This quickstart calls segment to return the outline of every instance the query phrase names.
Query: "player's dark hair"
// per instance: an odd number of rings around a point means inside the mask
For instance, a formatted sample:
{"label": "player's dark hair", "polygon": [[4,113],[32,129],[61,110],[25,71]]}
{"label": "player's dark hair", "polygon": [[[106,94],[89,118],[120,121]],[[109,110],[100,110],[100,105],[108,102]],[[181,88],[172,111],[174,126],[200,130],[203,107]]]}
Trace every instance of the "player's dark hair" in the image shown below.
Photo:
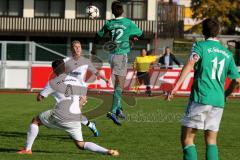
{"label": "player's dark hair", "polygon": [[63,59],[57,59],[59,60],[54,60],[52,63],[52,67],[55,74],[58,75],[64,72],[65,68],[65,65]]}
{"label": "player's dark hair", "polygon": [[123,7],[121,3],[122,2],[116,1],[115,0],[112,4],[111,8],[112,10],[112,12],[115,17],[116,18],[121,16],[123,12]]}
{"label": "player's dark hair", "polygon": [[210,37],[216,37],[220,32],[220,26],[218,21],[214,19],[208,18],[209,19],[205,19],[202,23],[202,33],[205,37],[206,39]]}

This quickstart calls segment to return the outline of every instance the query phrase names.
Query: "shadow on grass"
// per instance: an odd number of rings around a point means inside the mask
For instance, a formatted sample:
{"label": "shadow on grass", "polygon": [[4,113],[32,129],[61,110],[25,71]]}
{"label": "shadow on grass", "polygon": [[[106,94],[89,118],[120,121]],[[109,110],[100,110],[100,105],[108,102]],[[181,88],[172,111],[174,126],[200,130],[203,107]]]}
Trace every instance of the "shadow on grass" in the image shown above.
{"label": "shadow on grass", "polygon": [[[90,94],[90,96],[94,98],[101,99],[102,101],[102,102],[97,108],[93,108],[95,109],[83,113],[83,115],[84,115],[90,120],[97,118],[101,116],[106,115],[107,112],[111,111],[112,105],[112,100],[113,102],[112,96],[114,95],[110,92],[102,92],[100,93]],[[135,94],[129,93],[130,94],[124,93],[122,97],[122,101],[123,101],[129,106],[134,107],[136,104]]]}
{"label": "shadow on grass", "polygon": [[[19,137],[22,138],[26,138],[27,134],[26,132],[22,132],[10,131],[0,131],[0,137],[4,137],[11,138],[15,137],[15,138]],[[37,138],[40,138],[45,140],[48,139],[69,140],[71,140],[71,138],[67,137],[69,136],[63,134],[63,135],[43,134],[39,134]]]}
{"label": "shadow on grass", "polygon": [[12,137],[21,137],[26,136],[26,132],[22,132],[10,131],[0,131],[0,137],[9,137],[7,138]]}
{"label": "shadow on grass", "polygon": [[0,148],[0,152],[17,152],[18,150],[19,149],[7,148]]}
{"label": "shadow on grass", "polygon": [[[83,151],[79,151],[75,150],[74,152],[74,150],[69,152],[70,151],[48,151],[47,149],[45,150],[33,150],[33,155],[36,154],[64,154],[62,153],[67,154],[79,155],[78,154],[92,155],[94,153]],[[18,154],[16,152],[20,150],[21,149],[13,148],[1,148],[0,146],[0,153],[14,153]]]}

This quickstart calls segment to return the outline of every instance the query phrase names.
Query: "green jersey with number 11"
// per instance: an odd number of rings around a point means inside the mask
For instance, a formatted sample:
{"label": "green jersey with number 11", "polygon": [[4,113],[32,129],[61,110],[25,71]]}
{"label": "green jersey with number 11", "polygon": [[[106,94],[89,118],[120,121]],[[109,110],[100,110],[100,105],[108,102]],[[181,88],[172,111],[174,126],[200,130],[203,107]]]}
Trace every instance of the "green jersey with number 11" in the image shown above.
{"label": "green jersey with number 11", "polygon": [[134,36],[136,36],[138,37],[142,35],[142,32],[137,26],[134,22],[127,18],[121,17],[118,18],[109,20],[108,20],[103,27],[97,34],[101,37],[102,37],[106,34],[104,33],[110,32],[110,37],[112,42],[116,45],[112,51],[111,50],[111,54],[121,54],[125,55],[129,53],[130,52],[130,48],[129,39]]}
{"label": "green jersey with number 11", "polygon": [[219,107],[224,108],[224,88],[226,77],[228,77],[231,79],[235,79],[240,77],[238,70],[235,63],[231,52],[222,45],[221,46],[220,42],[214,39],[208,39],[208,40],[197,42],[193,44],[192,53],[190,57],[197,61],[194,67],[194,80],[190,96],[190,100],[203,104],[211,105],[215,107]]}

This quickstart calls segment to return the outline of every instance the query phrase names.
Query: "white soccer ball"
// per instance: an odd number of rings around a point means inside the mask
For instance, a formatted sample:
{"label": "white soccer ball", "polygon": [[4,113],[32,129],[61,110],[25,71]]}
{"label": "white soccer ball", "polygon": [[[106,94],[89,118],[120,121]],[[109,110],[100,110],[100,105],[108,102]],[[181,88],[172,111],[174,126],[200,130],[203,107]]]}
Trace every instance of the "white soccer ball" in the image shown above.
{"label": "white soccer ball", "polygon": [[86,12],[89,18],[91,19],[95,19],[99,17],[100,16],[99,9],[95,6],[91,5],[87,7]]}

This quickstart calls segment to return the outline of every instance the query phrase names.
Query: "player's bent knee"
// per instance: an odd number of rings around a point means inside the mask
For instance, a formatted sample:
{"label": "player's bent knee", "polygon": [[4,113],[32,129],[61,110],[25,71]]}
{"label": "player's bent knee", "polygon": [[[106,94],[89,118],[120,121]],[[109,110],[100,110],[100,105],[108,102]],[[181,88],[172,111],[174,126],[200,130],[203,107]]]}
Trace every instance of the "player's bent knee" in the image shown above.
{"label": "player's bent knee", "polygon": [[83,141],[76,141],[75,139],[75,143],[78,148],[82,150],[84,150],[84,148],[85,142]]}
{"label": "player's bent knee", "polygon": [[37,117],[35,117],[32,119],[32,123],[37,125],[40,126],[42,124],[39,118]]}
{"label": "player's bent knee", "polygon": [[197,133],[197,129],[195,129],[183,126],[182,128],[181,139],[182,145],[185,146],[194,144],[195,134]]}
{"label": "player's bent knee", "polygon": [[184,134],[181,138],[182,146],[185,146],[194,144],[194,137],[189,136],[185,135],[184,137]]}
{"label": "player's bent knee", "polygon": [[206,132],[205,130],[205,140],[207,145],[210,144],[217,144],[217,132],[207,130]]}
{"label": "player's bent knee", "polygon": [[212,137],[206,137],[206,141],[205,139],[207,145],[210,145],[208,144],[212,145],[217,144],[217,139]]}
{"label": "player's bent knee", "polygon": [[194,140],[189,138],[186,138],[182,140],[182,146],[185,146],[194,144]]}

